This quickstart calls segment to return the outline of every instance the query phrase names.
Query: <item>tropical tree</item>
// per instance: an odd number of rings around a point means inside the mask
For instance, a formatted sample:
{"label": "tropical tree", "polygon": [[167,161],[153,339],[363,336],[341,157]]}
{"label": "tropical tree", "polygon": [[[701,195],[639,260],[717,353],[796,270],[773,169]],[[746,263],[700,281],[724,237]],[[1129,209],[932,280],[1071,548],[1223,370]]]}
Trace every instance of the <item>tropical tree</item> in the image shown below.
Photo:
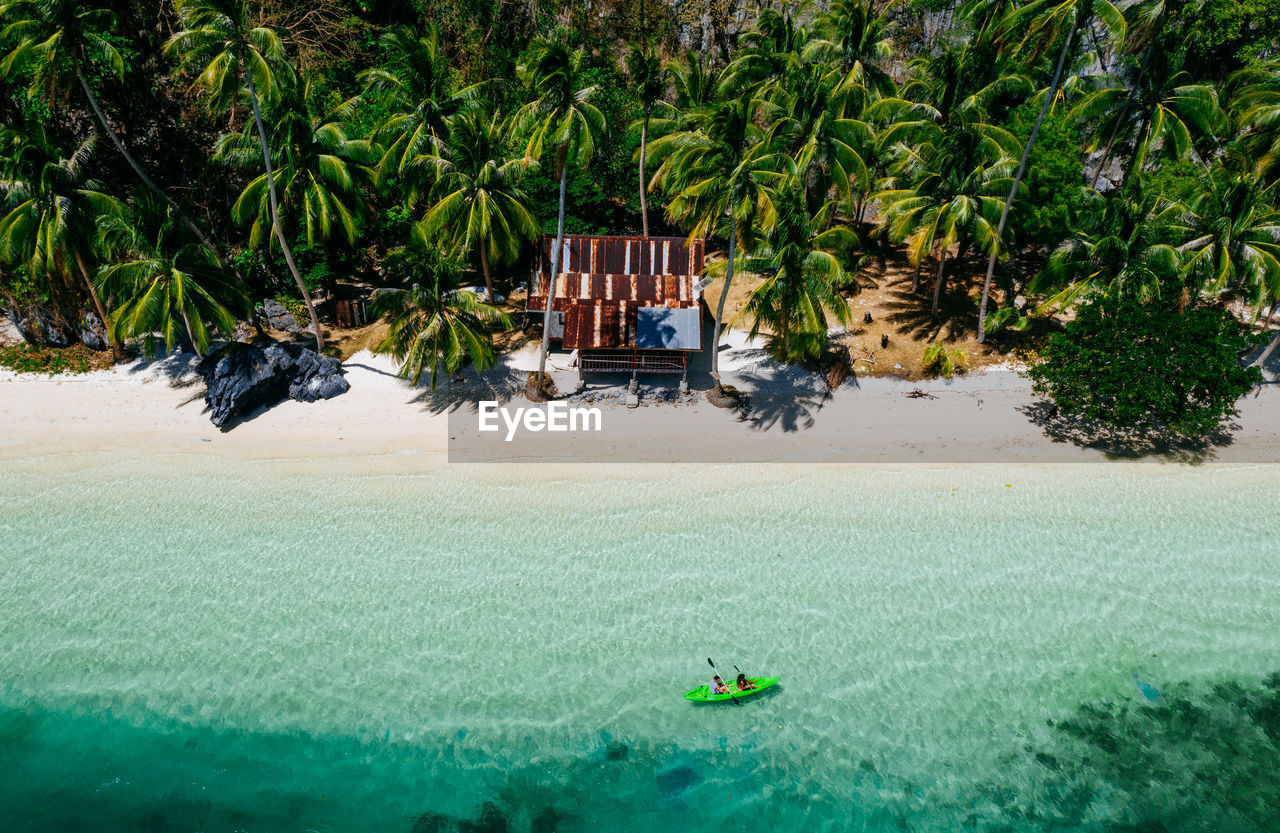
{"label": "tropical tree", "polygon": [[705,237],[722,232],[729,239],[724,281],[715,315],[711,368],[716,398],[723,398],[723,388],[718,370],[718,348],[725,303],[733,280],[737,245],[753,249],[762,223],[768,224],[772,210],[768,188],[780,181],[783,158],[762,143],[762,133],[754,118],[758,105],[757,100],[749,91],[700,109],[689,115],[693,127],[655,140],[653,150],[662,162],[653,179],[656,186],[664,188],[671,197],[666,211],[671,220],[685,225],[691,237]]}
{"label": "tropical tree", "polygon": [[510,319],[495,307],[483,303],[476,294],[459,289],[461,271],[456,261],[438,257],[419,225],[413,232],[409,245],[389,254],[388,267],[413,279],[407,289],[379,289],[372,294],[372,308],[376,314],[390,316],[388,333],[375,352],[391,354],[400,365],[399,375],[416,385],[426,371],[431,389],[435,389],[441,367],[450,375],[456,374],[468,359],[479,372],[493,366],[497,359],[489,334],[490,328],[495,325],[510,327]]}
{"label": "tropical tree", "polygon": [[428,240],[442,240],[450,253],[478,255],[485,282],[487,299],[492,304],[494,297],[490,268],[492,264],[513,260],[519,255],[524,243],[538,236],[538,225],[530,210],[528,198],[519,186],[524,169],[522,160],[503,160],[502,121],[496,116],[469,109],[452,118],[450,129],[452,143],[439,148],[435,154],[420,157],[409,166],[411,170],[421,166],[432,171],[435,184],[431,205],[421,222],[421,230]]}
{"label": "tropical tree", "polygon": [[649,238],[647,199],[646,155],[650,123],[655,108],[665,91],[668,71],[650,43],[639,46],[633,46],[626,58],[628,74],[635,92],[641,104],[643,114],[640,123],[640,140],[638,168],[639,190],[643,238]]}
{"label": "tropical tree", "polygon": [[[256,248],[271,243],[270,234],[277,217],[288,238],[304,232],[308,246],[335,240],[353,246],[357,236],[356,222],[367,208],[361,186],[372,183],[372,165],[379,153],[368,140],[347,138],[343,124],[352,117],[356,101],[347,101],[320,117],[309,113],[309,89],[283,83],[279,94],[263,108],[274,129],[270,137],[274,189],[268,186],[267,174],[260,174],[249,182],[232,207],[232,220],[250,226],[250,245]],[[261,150],[252,128],[248,124],[243,132],[222,135],[215,146],[215,158],[238,170],[251,171],[261,168]],[[272,190],[278,195],[278,208],[273,213]]]}
{"label": "tropical tree", "polygon": [[285,60],[284,47],[279,33],[271,27],[253,25],[248,0],[175,0],[180,22],[185,28],[172,36],[164,47],[166,53],[179,55],[181,70],[195,73],[194,86],[204,87],[209,93],[211,107],[218,112],[229,108],[240,98],[242,87],[247,92],[259,138],[264,167],[271,224],[288,268],[294,279],[309,314],[317,350],[324,351],[323,335],[310,293],[296,265],[280,219],[277,185],[268,135],[261,116],[259,89],[265,97],[277,93],[278,74],[291,75],[291,70]]}
{"label": "tropical tree", "polygon": [[[93,281],[96,259],[96,224],[99,218],[120,215],[122,205],[106,191],[105,184],[89,175],[95,140],[91,138],[80,144],[69,157],[63,157],[41,131],[20,141],[23,146],[0,185],[0,257],[8,263],[24,263],[32,275],[52,281],[72,282],[77,275],[82,281],[104,328],[109,320],[105,306]],[[108,338],[114,357],[120,358],[118,342],[108,329]]]}
{"label": "tropical tree", "polygon": [[124,61],[118,49],[104,36],[115,26],[116,18],[108,9],[85,4],[82,0],[0,0],[0,20],[8,23],[0,33],[0,44],[17,37],[18,45],[0,61],[0,78],[17,79],[29,72],[31,92],[54,100],[70,88],[70,78],[74,77],[98,122],[113,144],[145,186],[162,199],[200,241],[221,261],[219,250],[174,200],[149,177],[129,151],[106,117],[85,74],[87,63],[102,68],[117,80],[124,76]]}
{"label": "tropical tree", "polygon": [[[772,351],[786,361],[809,362],[820,358],[827,341],[828,316],[843,324],[851,322],[851,311],[837,287],[843,278],[840,256],[856,243],[856,236],[846,227],[838,226],[822,229],[826,222],[821,213],[815,218],[807,211],[801,183],[792,178],[773,191],[774,221],[761,245],[744,258],[740,268],[747,272],[762,276],[764,280],[750,295],[740,314],[751,319],[750,336],[755,339],[763,327],[769,330],[767,341]],[[829,204],[824,211],[834,210],[834,205]]]}
{"label": "tropical tree", "polygon": [[[1032,279],[1028,288],[1035,293],[1053,293],[1046,302],[1045,309],[1058,309],[1070,306],[1096,293],[1131,296],[1145,302],[1175,294],[1186,296],[1182,257],[1173,243],[1178,223],[1186,211],[1186,207],[1160,198],[1143,197],[1131,190],[1132,199],[1110,199],[1094,197],[1098,205],[1079,229],[1052,252],[1044,269]],[[1179,303],[1187,303],[1189,298],[1183,296]]]}
{"label": "tropical tree", "polygon": [[362,72],[358,78],[365,86],[365,99],[380,99],[392,112],[375,129],[372,137],[386,148],[378,169],[385,177],[392,171],[402,172],[411,160],[430,153],[442,146],[446,138],[450,118],[465,109],[478,104],[483,85],[475,84],[455,89],[452,74],[439,46],[439,30],[433,22],[426,21],[421,30],[407,26],[398,26],[383,34],[379,40],[384,55],[378,65]]}
{"label": "tropical tree", "polygon": [[914,63],[915,77],[901,89],[901,97],[881,99],[872,106],[870,116],[890,121],[879,137],[881,152],[895,159],[885,188],[876,195],[884,214],[883,224],[893,242],[907,241],[908,260],[917,268],[936,251],[938,263],[931,308],[933,319],[939,320],[948,251],[955,246],[958,260],[974,242],[987,253],[999,240],[993,225],[1001,203],[995,192],[1007,179],[1018,140],[1007,130],[988,121],[988,109],[1002,99],[1018,100],[1029,88],[1026,78],[1016,74],[998,74],[988,82],[978,64],[983,55],[968,49],[953,48]]}
{"label": "tropical tree", "polygon": [[191,242],[171,223],[163,223],[153,232],[142,224],[132,224],[120,217],[108,216],[99,220],[99,237],[104,250],[112,252],[116,260],[100,268],[94,281],[100,294],[113,299],[114,307],[108,329],[116,341],[139,337],[146,355],[155,355],[158,333],[169,350],[183,341],[183,334],[198,356],[208,352],[213,331],[229,336],[235,328],[236,316],[250,314],[249,299],[237,280],[229,279],[208,247]]}
{"label": "tropical tree", "polygon": [[804,55],[806,59],[821,62],[834,62],[842,74],[840,87],[843,92],[863,97],[863,106],[873,98],[891,96],[895,85],[887,69],[893,58],[893,44],[890,34],[894,2],[885,3],[877,11],[875,0],[835,0],[827,11],[818,16],[815,26],[816,38],[805,46]]}
{"label": "tropical tree", "polygon": [[[779,81],[769,87],[770,112],[776,116],[765,141],[772,147],[785,149],[796,161],[804,188],[807,210],[813,213],[819,211],[833,189],[842,200],[846,217],[854,215],[854,194],[863,195],[870,190],[871,184],[864,156],[873,145],[874,137],[870,124],[846,114],[848,97],[842,94],[842,78],[840,70],[819,64],[808,64],[792,73],[786,83]],[[836,219],[833,211],[829,219]]]}
{"label": "tropical tree", "polygon": [[549,340],[551,309],[560,267],[560,256],[563,246],[566,188],[570,165],[574,162],[585,169],[594,154],[596,138],[606,130],[604,115],[589,101],[597,88],[586,83],[583,65],[583,50],[570,50],[565,44],[543,40],[536,42],[530,47],[517,71],[531,98],[514,116],[515,130],[526,137],[525,159],[530,163],[540,159],[547,149],[554,151],[554,171],[559,180],[557,235],[551,254],[551,267],[545,305],[537,384],[540,391],[544,384]]}
{"label": "tropical tree", "polygon": [[[1091,184],[1095,184],[1117,142],[1131,141],[1133,145],[1124,181],[1130,181],[1143,166],[1152,152],[1159,150],[1176,159],[1187,158],[1191,153],[1197,136],[1211,135],[1223,117],[1215,90],[1207,85],[1190,83],[1190,76],[1180,69],[1180,59],[1164,50],[1148,56],[1142,71],[1135,74],[1126,67],[1117,74],[1101,78],[1103,86],[1082,97],[1072,112],[1075,117],[1098,126],[1095,135],[1107,135],[1108,139]],[[1088,149],[1097,150],[1096,144]]]}
{"label": "tropical tree", "polygon": [[[977,340],[982,344],[986,334],[986,313],[996,260],[999,254],[1010,210],[1022,181],[1031,151],[1050,106],[1056,101],[1063,82],[1063,72],[1080,32],[1089,30],[1096,38],[1107,39],[1117,45],[1123,43],[1127,27],[1122,13],[1108,0],[1032,0],[1026,4],[1011,11],[1001,27],[1001,38],[1018,43],[1014,50],[1029,62],[1034,61],[1045,47],[1061,40],[1062,44],[1050,86],[1042,94],[1041,108],[1023,147],[1018,166],[1000,214],[996,229],[996,246],[990,251],[980,301]],[[972,4],[969,9],[982,9],[984,4]]]}
{"label": "tropical tree", "polygon": [[1238,140],[1245,154],[1256,161],[1257,170],[1264,183],[1271,184],[1280,179],[1280,58],[1275,58],[1258,66],[1248,68],[1235,73],[1229,81],[1237,91],[1231,102],[1241,131]]}

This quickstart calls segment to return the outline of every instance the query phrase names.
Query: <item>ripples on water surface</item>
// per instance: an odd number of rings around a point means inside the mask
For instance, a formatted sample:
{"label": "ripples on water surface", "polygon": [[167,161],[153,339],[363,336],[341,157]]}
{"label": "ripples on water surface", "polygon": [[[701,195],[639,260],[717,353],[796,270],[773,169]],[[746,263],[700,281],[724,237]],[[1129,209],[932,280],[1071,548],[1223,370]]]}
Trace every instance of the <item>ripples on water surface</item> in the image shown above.
{"label": "ripples on water surface", "polygon": [[[33,457],[8,448],[0,462],[0,769],[0,830],[387,831],[391,833],[701,829],[924,831],[1280,831],[1280,680],[1280,556],[1276,469],[1151,466],[736,468],[657,469],[628,477],[604,468],[411,468],[412,462],[237,462],[193,455],[122,460],[105,455]],[[779,690],[737,707],[692,707],[679,694],[707,678],[706,659],[784,677]]]}

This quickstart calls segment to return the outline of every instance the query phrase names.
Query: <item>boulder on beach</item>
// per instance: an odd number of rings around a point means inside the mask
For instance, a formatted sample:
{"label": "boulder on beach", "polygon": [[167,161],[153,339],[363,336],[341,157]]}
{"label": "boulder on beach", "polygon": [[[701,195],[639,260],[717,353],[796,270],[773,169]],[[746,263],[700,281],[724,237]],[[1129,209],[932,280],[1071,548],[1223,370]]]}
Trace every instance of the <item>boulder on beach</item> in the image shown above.
{"label": "boulder on beach", "polygon": [[266,328],[291,333],[299,333],[301,329],[295,316],[279,301],[272,299],[264,299],[255,309],[257,317],[262,326]]}
{"label": "boulder on beach", "polygon": [[347,391],[350,385],[342,374],[341,364],[337,359],[321,355],[301,345],[277,342],[261,342],[252,344],[233,343],[226,348],[205,358],[198,367],[206,383],[205,399],[210,409],[210,420],[220,428],[229,428],[237,420],[260,408],[273,405],[286,398],[308,402],[331,398]]}

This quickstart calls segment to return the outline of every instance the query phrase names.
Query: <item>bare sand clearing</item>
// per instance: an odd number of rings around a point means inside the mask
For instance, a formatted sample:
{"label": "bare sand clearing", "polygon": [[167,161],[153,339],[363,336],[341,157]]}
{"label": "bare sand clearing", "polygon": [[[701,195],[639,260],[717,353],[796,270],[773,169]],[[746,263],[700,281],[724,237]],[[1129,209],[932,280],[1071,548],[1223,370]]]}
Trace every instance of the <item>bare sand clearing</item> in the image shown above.
{"label": "bare sand clearing", "polygon": [[[691,395],[678,395],[675,377],[643,379],[639,408],[629,409],[621,404],[627,378],[593,377],[586,391],[568,397],[570,404],[601,409],[601,432],[518,433],[510,443],[494,432],[480,433],[476,402],[493,399],[509,409],[528,406],[521,393],[526,373],[537,365],[535,345],[507,354],[499,367],[480,376],[470,371],[432,391],[399,379],[390,360],[359,351],[344,363],[352,390],[332,400],[310,404],[287,401],[251,416],[229,431],[221,432],[208,421],[201,382],[188,355],[77,376],[43,377],[0,372],[0,449],[145,449],[152,452],[187,451],[274,458],[401,454],[414,450],[440,462],[495,461],[630,462],[1078,462],[1118,457],[1165,461],[1280,462],[1280,391],[1272,384],[1241,400],[1233,428],[1203,447],[1169,447],[1139,439],[1124,444],[1080,424],[1048,418],[1048,408],[1031,394],[1029,382],[1012,369],[991,370],[946,381],[911,382],[880,378],[852,378],[830,395],[819,376],[775,364],[736,330],[721,348],[721,373],[750,396],[750,407],[739,411],[713,408],[700,393],[711,385],[705,357],[690,370]],[[567,354],[552,354],[551,365],[562,393],[572,391],[578,377]]]}

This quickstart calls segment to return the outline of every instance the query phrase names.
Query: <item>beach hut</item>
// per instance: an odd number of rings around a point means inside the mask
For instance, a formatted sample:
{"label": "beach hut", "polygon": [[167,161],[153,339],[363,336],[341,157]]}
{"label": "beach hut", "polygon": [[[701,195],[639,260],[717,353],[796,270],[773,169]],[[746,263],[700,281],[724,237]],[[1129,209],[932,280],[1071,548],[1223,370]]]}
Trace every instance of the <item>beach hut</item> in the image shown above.
{"label": "beach hut", "polygon": [[[704,256],[704,241],[681,238],[565,235],[560,270],[551,304],[550,340],[559,341],[565,350],[577,350],[579,372],[685,373],[691,355],[699,351],[702,343],[701,274]],[[546,309],[553,237],[542,237],[532,273],[526,313],[539,324]]]}

